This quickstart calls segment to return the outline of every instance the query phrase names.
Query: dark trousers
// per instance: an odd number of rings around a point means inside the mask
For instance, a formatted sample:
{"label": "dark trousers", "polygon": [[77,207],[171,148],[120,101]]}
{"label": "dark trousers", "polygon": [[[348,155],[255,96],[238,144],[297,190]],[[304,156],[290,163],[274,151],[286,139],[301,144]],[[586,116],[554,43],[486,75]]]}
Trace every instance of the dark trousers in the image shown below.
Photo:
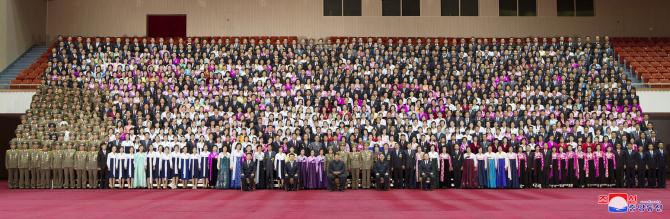
{"label": "dark trousers", "polygon": [[625,181],[626,187],[631,188],[636,187],[637,174],[636,173],[635,169],[631,168],[627,169],[626,168],[626,172]]}
{"label": "dark trousers", "polygon": [[647,179],[647,183],[648,183],[647,187],[652,188],[656,188],[657,186],[657,177],[658,169],[649,169],[648,168],[646,177]]}
{"label": "dark trousers", "polygon": [[254,189],[255,188],[255,184],[254,180],[255,176],[253,174],[251,175],[242,177],[242,190],[245,191],[250,191]]}
{"label": "dark trousers", "polygon": [[454,167],[453,176],[453,180],[454,188],[461,188],[462,171],[459,169],[462,167]]}
{"label": "dark trousers", "polygon": [[394,169],[392,175],[393,183],[393,187],[396,188],[404,188],[404,176],[403,169]]}
{"label": "dark trousers", "polygon": [[657,186],[660,188],[665,188],[666,186],[666,170],[664,169],[659,169],[657,177]]}
{"label": "dark trousers", "polygon": [[406,168],[406,169],[404,172],[404,181],[405,187],[403,188],[411,189],[415,188],[416,183],[414,178],[415,176],[414,168]]}
{"label": "dark trousers", "polygon": [[296,191],[297,189],[298,180],[298,176],[296,175],[294,176],[290,176],[284,179],[285,180],[284,184],[285,190],[290,191]]}
{"label": "dark trousers", "polygon": [[379,190],[388,190],[390,186],[389,183],[389,177],[390,176],[386,175],[379,174],[375,176],[376,189]]}
{"label": "dark trousers", "polygon": [[[329,174],[328,178],[329,176],[331,190],[337,189],[342,190],[344,190],[346,186],[346,181],[347,177],[346,174],[340,174],[336,175],[332,174]],[[339,188],[335,188],[336,185],[335,180],[335,179],[339,179]]]}
{"label": "dark trousers", "polygon": [[431,184],[433,181],[433,177],[432,173],[419,173],[421,174],[420,181],[422,183],[421,187],[422,187],[421,189],[427,190],[431,189]]}
{"label": "dark trousers", "polygon": [[99,187],[100,188],[104,189],[108,189],[109,187],[108,182],[109,184],[109,178],[107,173],[109,172],[107,168],[105,167],[98,171]]}

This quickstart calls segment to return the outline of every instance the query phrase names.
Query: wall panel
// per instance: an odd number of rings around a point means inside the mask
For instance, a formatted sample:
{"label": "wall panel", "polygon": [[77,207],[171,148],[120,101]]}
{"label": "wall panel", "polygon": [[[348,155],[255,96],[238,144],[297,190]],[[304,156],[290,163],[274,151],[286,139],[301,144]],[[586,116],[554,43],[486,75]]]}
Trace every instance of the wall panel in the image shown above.
{"label": "wall panel", "polygon": [[[670,6],[670,1],[660,0],[649,0],[644,2],[621,0],[596,0],[596,17],[556,17],[556,4],[541,1],[538,17],[498,17],[497,1],[487,0],[480,0],[480,17],[450,17],[432,16],[410,17],[380,17],[381,4],[375,0],[363,0],[363,17],[323,17],[323,1],[315,0],[117,0],[57,0],[48,2],[48,19],[47,32],[52,40],[58,34],[71,35],[116,35],[141,36],[145,35],[145,14],[188,14],[188,36],[221,35],[294,35],[312,37],[322,37],[336,35],[435,36],[548,36],[571,35],[648,36],[670,36],[670,14],[665,12]],[[440,0],[423,0],[422,6],[439,6]],[[423,10],[421,14],[432,15],[439,15],[430,10]]]}

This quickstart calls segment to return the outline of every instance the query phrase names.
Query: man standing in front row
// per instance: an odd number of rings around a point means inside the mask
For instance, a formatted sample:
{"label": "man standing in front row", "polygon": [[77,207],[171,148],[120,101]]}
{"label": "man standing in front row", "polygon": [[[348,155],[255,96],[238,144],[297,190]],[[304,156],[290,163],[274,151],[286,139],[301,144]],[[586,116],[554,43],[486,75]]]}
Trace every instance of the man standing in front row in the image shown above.
{"label": "man standing in front row", "polygon": [[[330,190],[334,192],[337,188],[339,191],[343,191],[346,186],[346,181],[347,175],[345,169],[346,168],[344,162],[340,159],[340,155],[336,154],[334,159],[329,166],[328,172],[328,176],[330,181],[330,186],[331,186]],[[336,179],[339,180],[339,188],[334,187],[338,184],[336,184]]]}
{"label": "man standing in front row", "polygon": [[18,142],[16,140],[12,140],[10,143],[10,149],[6,151],[5,164],[6,167],[8,171],[8,184],[10,189],[17,188],[19,187],[19,172],[18,168],[19,156],[19,152],[17,148],[16,142]]}

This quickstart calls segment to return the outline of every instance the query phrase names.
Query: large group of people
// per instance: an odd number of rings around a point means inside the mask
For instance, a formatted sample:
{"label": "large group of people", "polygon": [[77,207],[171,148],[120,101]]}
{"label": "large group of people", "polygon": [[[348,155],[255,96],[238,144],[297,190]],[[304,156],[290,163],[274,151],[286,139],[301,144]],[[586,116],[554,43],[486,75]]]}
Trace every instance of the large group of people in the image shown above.
{"label": "large group of people", "polygon": [[635,90],[615,56],[607,37],[478,39],[384,41],[380,38],[344,40],[257,41],[238,38],[214,39],[189,38],[183,39],[58,37],[44,76],[44,85],[39,88],[6,154],[10,188],[151,188],[284,189],[290,191],[316,189],[395,189],[609,187],[664,187],[668,156],[647,115],[643,114]]}

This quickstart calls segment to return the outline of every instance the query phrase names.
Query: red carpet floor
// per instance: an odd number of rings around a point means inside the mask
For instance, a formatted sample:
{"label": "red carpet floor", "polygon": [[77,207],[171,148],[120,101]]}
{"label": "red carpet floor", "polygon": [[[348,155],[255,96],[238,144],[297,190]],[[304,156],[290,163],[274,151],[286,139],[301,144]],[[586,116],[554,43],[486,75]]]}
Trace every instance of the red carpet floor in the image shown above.
{"label": "red carpet floor", "polygon": [[500,218],[532,218],[537,219],[560,218],[668,218],[668,213],[640,213],[612,214],[607,212],[607,205],[597,205],[598,195],[613,192],[636,194],[639,200],[660,200],[663,204],[670,205],[670,189],[575,189],[511,190],[468,190],[456,189],[427,192],[412,190],[396,190],[385,192],[366,190],[339,192],[315,191],[286,192],[280,191],[262,191],[250,192],[210,190],[36,190],[8,190],[5,181],[0,183],[0,218],[108,218],[125,219],[132,218],[273,218],[413,218],[483,218],[489,216]]}

